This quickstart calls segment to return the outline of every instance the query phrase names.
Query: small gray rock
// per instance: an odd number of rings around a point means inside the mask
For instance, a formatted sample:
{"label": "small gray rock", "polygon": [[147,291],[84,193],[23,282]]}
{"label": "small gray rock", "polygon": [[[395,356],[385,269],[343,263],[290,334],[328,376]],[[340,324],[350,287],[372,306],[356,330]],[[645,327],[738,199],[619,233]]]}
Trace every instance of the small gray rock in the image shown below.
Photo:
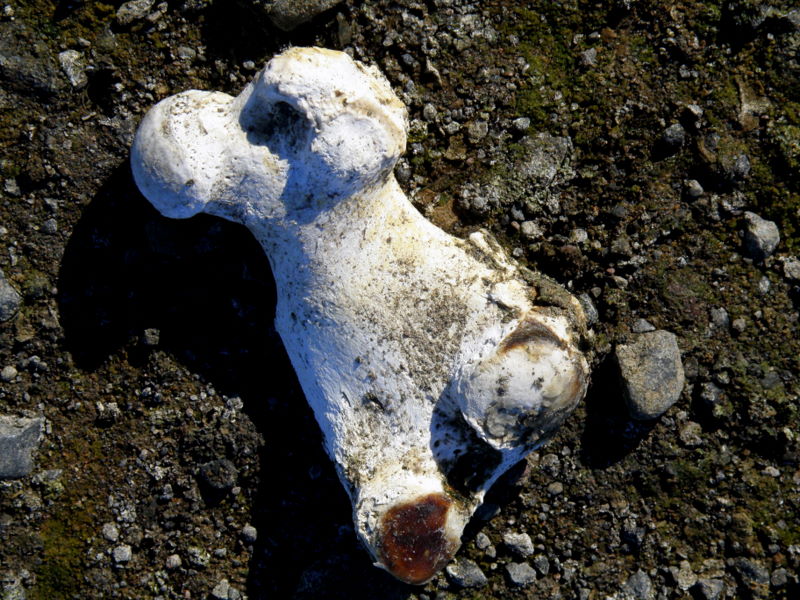
{"label": "small gray rock", "polygon": [[487,578],[480,568],[474,561],[465,558],[461,558],[447,566],[446,571],[448,579],[455,585],[462,588],[477,588],[485,586],[488,582]]}
{"label": "small gray rock", "polygon": [[251,0],[255,6],[264,10],[272,22],[279,28],[285,31],[289,31],[312,19],[321,13],[332,8],[343,0]]}
{"label": "small gray rock", "polygon": [[510,563],[506,565],[506,570],[510,581],[514,586],[523,587],[531,584],[536,581],[536,571],[527,563]]}
{"label": "small gray rock", "polygon": [[102,530],[102,534],[105,539],[112,543],[118,541],[119,537],[119,531],[116,525],[112,522],[108,522],[103,525]]}
{"label": "small gray rock", "polygon": [[503,543],[515,554],[522,557],[530,556],[534,551],[533,543],[530,537],[527,533],[518,533],[508,532],[502,535]]}
{"label": "small gray rock", "polygon": [[800,259],[793,257],[785,258],[783,264],[783,269],[784,275],[787,280],[794,281],[800,281]]}
{"label": "small gray rock", "polygon": [[597,52],[596,48],[590,48],[580,53],[579,61],[581,65],[586,68],[592,67],[597,64]]}
{"label": "small gray rock", "polygon": [[166,559],[165,563],[165,567],[169,570],[173,570],[177,569],[181,567],[182,563],[180,556],[176,554],[170,554]]}
{"label": "small gray rock", "polygon": [[697,582],[694,589],[696,590],[699,597],[704,600],[719,600],[722,596],[725,586],[724,581],[717,579],[702,579]]}
{"label": "small gray rock", "polygon": [[128,25],[138,20],[145,18],[155,3],[155,0],[131,0],[123,3],[117,10],[116,19],[122,25]]}
{"label": "small gray rock", "polygon": [[132,551],[131,546],[124,544],[113,548],[112,555],[115,563],[120,564],[124,564],[129,562],[132,558]]}
{"label": "small gray rock", "polygon": [[725,308],[720,307],[718,308],[711,308],[710,313],[711,320],[715,328],[722,330],[728,330],[730,326],[730,318],[728,313]]}
{"label": "small gray rock", "polygon": [[630,598],[634,600],[653,600],[655,597],[655,591],[650,578],[646,572],[640,570],[630,576],[622,588],[624,597]]}
{"label": "small gray rock", "polygon": [[679,123],[674,123],[667,128],[663,133],[661,138],[664,145],[669,149],[675,151],[683,145],[685,140],[685,128]]}
{"label": "small gray rock", "polygon": [[188,547],[186,553],[189,562],[193,567],[200,568],[205,568],[208,566],[211,559],[210,553],[204,549],[199,547]]}
{"label": "small gray rock", "polygon": [[16,479],[29,475],[33,468],[33,461],[32,454],[37,448],[41,440],[44,424],[44,418],[20,418],[9,416],[0,416],[0,479]]}
{"label": "small gray rock", "polygon": [[763,219],[758,215],[749,211],[745,213],[745,221],[744,244],[747,255],[756,260],[763,260],[771,255],[775,250],[780,240],[780,236],[778,228],[774,222]]}
{"label": "small gray rock", "polygon": [[689,197],[693,199],[696,199],[702,196],[704,192],[702,185],[696,180],[693,179],[686,182],[686,192]]}
{"label": "small gray rock", "polygon": [[643,318],[638,318],[633,324],[631,328],[632,332],[637,333],[645,333],[655,331],[656,328],[650,322]]}
{"label": "small gray rock", "polygon": [[5,322],[14,317],[17,313],[21,304],[21,296],[17,291],[6,279],[1,269],[0,271],[0,322]]}
{"label": "small gray rock", "polygon": [[242,528],[241,533],[241,537],[243,542],[250,544],[254,543],[257,539],[257,531],[255,527],[249,524],[247,524]]}
{"label": "small gray rock", "polygon": [[542,576],[546,576],[550,570],[550,561],[545,555],[539,555],[533,558],[533,565],[538,573]]}
{"label": "small gray rock", "polygon": [[735,567],[743,581],[752,585],[769,585],[770,581],[770,573],[760,562],[742,557],[734,560]]}
{"label": "small gray rock", "polygon": [[238,476],[238,472],[234,464],[229,459],[219,459],[211,461],[200,466],[200,474],[201,480],[211,488],[217,491],[224,491],[232,489],[236,483]]}
{"label": "small gray rock", "polygon": [[17,369],[12,365],[8,365],[0,371],[0,380],[7,383],[12,382],[17,377],[18,373]]}
{"label": "small gray rock", "polygon": [[475,540],[475,544],[478,549],[483,550],[487,549],[488,547],[492,545],[491,540],[485,533],[479,532],[476,536]]}
{"label": "small gray rock", "polygon": [[656,419],[678,401],[684,385],[684,372],[676,336],[668,331],[659,330],[651,332],[639,334],[632,343],[617,345],[616,356],[623,384],[625,398],[631,418],[641,420]]}
{"label": "small gray rock", "polygon": [[531,123],[531,119],[527,117],[520,117],[513,120],[512,124],[515,130],[519,132],[525,132],[529,128]]}
{"label": "small gray rock", "polygon": [[144,330],[142,338],[142,342],[145,346],[152,347],[158,346],[160,342],[160,330],[156,328],[149,328]]}
{"label": "small gray rock", "polygon": [[67,78],[72,86],[77,89],[85,87],[88,83],[88,77],[86,73],[86,66],[83,54],[77,50],[71,49],[58,53],[58,59],[61,67]]}
{"label": "small gray rock", "polygon": [[680,439],[684,446],[691,448],[697,447],[703,444],[702,433],[702,427],[697,423],[689,420],[681,429],[679,435]]}
{"label": "small gray rock", "polygon": [[211,597],[215,600],[228,600],[228,595],[230,587],[229,583],[227,579],[223,579],[215,586],[211,592]]}

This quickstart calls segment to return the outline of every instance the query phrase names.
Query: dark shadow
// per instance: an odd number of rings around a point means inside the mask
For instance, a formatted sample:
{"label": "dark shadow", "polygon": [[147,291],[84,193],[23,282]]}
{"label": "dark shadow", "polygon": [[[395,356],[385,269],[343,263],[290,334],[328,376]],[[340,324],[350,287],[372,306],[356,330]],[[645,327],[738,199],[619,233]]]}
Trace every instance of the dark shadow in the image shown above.
{"label": "dark shadow", "polygon": [[653,428],[658,421],[636,421],[630,418],[623,397],[623,393],[619,380],[618,368],[613,357],[608,356],[593,372],[591,384],[585,400],[586,418],[581,441],[581,462],[591,468],[604,469],[620,461],[634,450]]}
{"label": "dark shadow", "polygon": [[[137,191],[127,163],[116,170],[85,209],[68,242],[59,277],[59,310],[67,347],[79,369],[94,371],[115,354],[146,370],[152,367],[153,348],[143,344],[145,329],[159,330],[157,349],[174,357],[225,395],[242,397],[245,411],[265,441],[259,452],[260,468],[251,521],[259,533],[251,554],[247,592],[249,598],[406,598],[412,589],[372,566],[353,530],[351,505],[322,446],[319,429],[297,381],[282,344],[273,327],[275,290],[267,259],[251,235],[243,227],[204,215],[187,220],[169,220],[159,215]],[[168,372],[157,372],[162,381],[171,376]]]}

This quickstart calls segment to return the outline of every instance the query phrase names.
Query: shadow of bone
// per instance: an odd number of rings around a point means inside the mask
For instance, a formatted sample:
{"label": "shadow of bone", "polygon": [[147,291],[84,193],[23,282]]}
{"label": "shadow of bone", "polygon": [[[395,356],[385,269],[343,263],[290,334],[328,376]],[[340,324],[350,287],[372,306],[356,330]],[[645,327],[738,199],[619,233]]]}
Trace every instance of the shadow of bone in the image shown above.
{"label": "shadow of bone", "polygon": [[[245,411],[262,437],[256,488],[244,494],[253,499],[250,521],[260,532],[249,561],[249,598],[290,597],[315,580],[341,583],[339,574],[348,572],[350,584],[340,589],[358,598],[365,581],[387,591],[386,598],[400,598],[404,586],[371,565],[367,554],[359,547],[352,525],[352,508],[322,445],[321,435],[280,340],[274,330],[275,288],[267,258],[249,232],[243,227],[203,214],[184,221],[162,218],[138,192],[126,162],[114,172],[85,209],[68,242],[59,275],[59,310],[67,347],[79,369],[105,376],[108,362],[116,357],[141,370],[139,376],[179,385],[186,374],[172,372],[153,358],[159,353],[170,355],[221,393],[242,398]],[[159,329],[159,343],[155,349],[141,343],[145,329]],[[338,565],[334,572],[324,566],[333,561]],[[206,510],[226,510],[224,505]]]}

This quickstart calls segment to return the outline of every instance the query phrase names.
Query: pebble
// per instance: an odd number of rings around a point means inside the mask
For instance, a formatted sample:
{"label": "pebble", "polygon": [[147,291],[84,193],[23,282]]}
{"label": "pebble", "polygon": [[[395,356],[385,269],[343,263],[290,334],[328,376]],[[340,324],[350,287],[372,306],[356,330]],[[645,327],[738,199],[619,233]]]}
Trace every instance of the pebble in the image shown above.
{"label": "pebble", "polygon": [[117,10],[116,15],[117,22],[122,25],[128,25],[138,20],[145,18],[155,3],[155,0],[131,0],[122,4]]}
{"label": "pebble", "polygon": [[555,496],[562,494],[564,490],[564,485],[560,482],[556,481],[549,484],[547,488],[548,495]]}
{"label": "pebble", "polygon": [[35,418],[28,418],[8,416],[0,416],[0,479],[16,479],[29,475],[33,469],[33,454],[41,441],[44,425],[44,419],[39,417]]}
{"label": "pebble", "polygon": [[655,590],[651,580],[647,573],[642,570],[639,570],[631,575],[623,586],[622,590],[625,597],[635,600],[654,600],[655,596]]}
{"label": "pebble", "polygon": [[658,330],[638,335],[631,344],[619,344],[616,349],[616,356],[622,379],[625,398],[631,418],[641,420],[656,419],[677,402],[683,389],[685,379],[680,353],[675,335],[666,331]]}
{"label": "pebble", "polygon": [[475,143],[486,137],[489,130],[487,121],[474,121],[468,125],[467,130],[468,136],[471,142]]}
{"label": "pebble", "polygon": [[719,600],[722,596],[725,586],[724,581],[717,579],[700,579],[694,588],[697,592],[698,597],[702,600]]}
{"label": "pebble", "polygon": [[520,233],[525,237],[529,239],[535,239],[543,237],[543,232],[540,226],[536,222],[532,221],[525,221],[520,224]]}
{"label": "pebble", "polygon": [[118,541],[119,537],[119,531],[116,525],[112,522],[106,522],[102,527],[102,534],[105,539],[112,543]]}
{"label": "pebble", "polygon": [[533,558],[533,565],[538,573],[542,576],[546,576],[550,570],[550,561],[545,555],[539,555]]}
{"label": "pebble", "polygon": [[247,524],[242,528],[241,533],[241,537],[244,542],[250,544],[254,543],[257,539],[257,529],[253,526],[251,524]]}
{"label": "pebble", "polygon": [[229,459],[220,459],[211,461],[200,466],[200,474],[201,480],[214,490],[221,491],[227,491],[234,487],[238,476],[238,472],[234,464]]}
{"label": "pebble", "polygon": [[527,586],[536,581],[536,571],[527,563],[510,563],[506,565],[507,573],[512,584],[519,587]]}
{"label": "pebble", "polygon": [[661,139],[665,146],[672,151],[676,151],[684,144],[685,138],[685,128],[679,123],[674,123],[667,128],[663,133]]}
{"label": "pebble", "polygon": [[696,199],[702,196],[704,192],[704,190],[700,183],[696,180],[692,179],[687,181],[685,185],[686,187],[686,192],[690,198]]}
{"label": "pebble", "polygon": [[730,318],[728,313],[725,308],[720,307],[718,308],[711,308],[710,313],[711,320],[715,328],[723,330],[729,329],[730,325]]}
{"label": "pebble", "polygon": [[152,347],[158,346],[160,342],[160,330],[156,328],[148,328],[143,331],[142,342],[145,346]]}
{"label": "pebble", "polygon": [[310,20],[319,14],[339,4],[343,0],[252,0],[252,4],[261,9],[265,10],[273,24],[285,31],[289,31]]}
{"label": "pebble", "polygon": [[198,547],[189,547],[186,552],[189,563],[196,568],[206,568],[210,561],[210,554],[205,549]]}
{"label": "pebble", "polygon": [[508,532],[503,534],[502,539],[504,544],[514,553],[522,557],[530,556],[534,551],[534,546],[530,536],[526,533],[518,533]]}
{"label": "pebble", "polygon": [[746,211],[745,216],[744,245],[748,256],[756,260],[763,260],[772,255],[780,241],[780,235],[776,223],[764,219],[752,212]]}
{"label": "pebble", "polygon": [[793,257],[785,258],[783,264],[783,269],[784,275],[787,280],[794,281],[800,281],[800,259]]}
{"label": "pebble", "polygon": [[650,322],[643,318],[641,318],[636,320],[633,324],[631,328],[632,332],[637,333],[645,333],[657,330]]}
{"label": "pebble", "polygon": [[515,130],[519,132],[525,132],[529,128],[531,123],[531,119],[527,117],[520,117],[513,120],[512,124]]}
{"label": "pebble", "polygon": [[112,555],[115,563],[120,564],[124,564],[129,562],[132,558],[132,551],[131,546],[124,544],[113,548]]}
{"label": "pebble", "polygon": [[595,66],[597,63],[597,52],[596,48],[590,48],[580,53],[579,61],[582,66],[587,68]]}
{"label": "pebble", "polygon": [[223,579],[212,589],[211,593],[211,597],[216,600],[228,600],[230,587],[229,583],[227,579]]}
{"label": "pebble", "polygon": [[166,558],[165,563],[165,567],[169,570],[173,570],[177,569],[181,567],[182,563],[180,556],[176,554],[171,554]]}
{"label": "pebble", "polygon": [[2,270],[0,270],[0,322],[5,322],[16,316],[21,304],[21,296],[17,291],[6,279]]}
{"label": "pebble", "polygon": [[692,570],[688,561],[681,561],[679,568],[671,567],[670,572],[678,588],[685,592],[697,583],[697,577]]}
{"label": "pebble", "polygon": [[455,585],[462,588],[477,588],[485,586],[488,582],[487,578],[478,565],[472,560],[465,558],[461,558],[448,565],[446,569],[446,574],[449,580]]}
{"label": "pebble", "polygon": [[679,437],[684,446],[691,448],[697,447],[703,444],[702,433],[702,427],[697,422],[689,421],[680,429]]}
{"label": "pebble", "polygon": [[83,53],[73,49],[69,49],[58,53],[58,59],[62,70],[73,87],[80,90],[88,84],[88,77],[86,73],[86,66]]}
{"label": "pebble", "polygon": [[0,380],[7,383],[13,381],[17,377],[18,373],[17,369],[12,365],[8,365],[0,371]]}

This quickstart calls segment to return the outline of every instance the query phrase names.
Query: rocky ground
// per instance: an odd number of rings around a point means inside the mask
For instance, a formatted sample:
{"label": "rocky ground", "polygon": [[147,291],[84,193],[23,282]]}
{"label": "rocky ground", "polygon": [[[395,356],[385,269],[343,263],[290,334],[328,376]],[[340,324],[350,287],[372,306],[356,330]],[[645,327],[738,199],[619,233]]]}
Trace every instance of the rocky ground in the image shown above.
{"label": "rocky ground", "polygon": [[[800,13],[792,1],[612,2],[469,0],[304,2],[194,0],[111,2],[20,0],[0,3],[0,471],[0,599],[83,598],[433,598],[698,599],[800,597],[800,434],[798,429],[800,261]],[[372,566],[354,536],[350,508],[272,325],[274,289],[266,259],[244,229],[212,218],[172,221],[160,217],[137,192],[126,164],[132,135],[144,111],[160,98],[191,87],[236,93],[270,57],[286,46],[313,44],[340,49],[381,68],[411,111],[410,147],[396,174],[422,213],[456,236],[488,227],[519,260],[565,284],[595,310],[596,363],[590,395],[553,440],[498,484],[473,524],[455,563],[423,588],[406,587]],[[678,401],[659,419],[633,420],[623,394],[643,374],[629,358],[652,328],[675,334],[686,381],[652,370]],[[665,369],[677,354],[659,346]]]}

